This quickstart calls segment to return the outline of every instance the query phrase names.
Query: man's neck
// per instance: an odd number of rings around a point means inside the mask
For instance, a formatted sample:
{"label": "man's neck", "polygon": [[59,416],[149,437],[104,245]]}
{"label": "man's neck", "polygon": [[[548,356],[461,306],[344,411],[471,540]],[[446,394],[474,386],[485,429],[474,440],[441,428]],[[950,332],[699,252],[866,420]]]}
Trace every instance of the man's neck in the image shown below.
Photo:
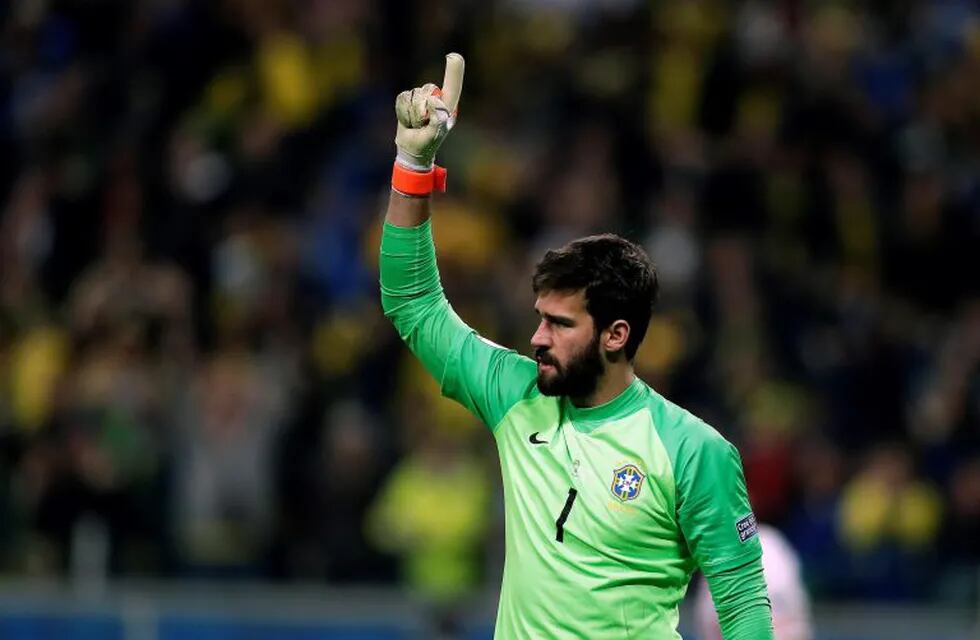
{"label": "man's neck", "polygon": [[614,363],[608,366],[604,375],[600,377],[594,392],[588,396],[581,398],[570,398],[573,405],[579,408],[587,408],[602,405],[618,397],[635,379],[635,375],[632,365],[628,362],[623,363]]}

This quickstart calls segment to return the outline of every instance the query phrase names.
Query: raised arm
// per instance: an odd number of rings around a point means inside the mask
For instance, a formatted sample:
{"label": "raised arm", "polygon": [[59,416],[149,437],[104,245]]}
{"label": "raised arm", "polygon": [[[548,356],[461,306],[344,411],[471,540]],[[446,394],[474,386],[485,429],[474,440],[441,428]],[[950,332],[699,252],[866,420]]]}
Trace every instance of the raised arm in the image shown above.
{"label": "raised arm", "polygon": [[458,317],[447,301],[440,282],[430,222],[431,191],[445,189],[445,171],[434,165],[435,152],[455,123],[464,67],[463,57],[449,53],[442,90],[432,84],[400,93],[395,103],[398,126],[396,137],[397,155],[393,169],[392,188],[382,237],[380,257],[381,300],[384,311],[408,346],[440,384],[444,394],[459,401],[493,429],[510,407],[532,390],[536,371],[532,361],[482,339]]}

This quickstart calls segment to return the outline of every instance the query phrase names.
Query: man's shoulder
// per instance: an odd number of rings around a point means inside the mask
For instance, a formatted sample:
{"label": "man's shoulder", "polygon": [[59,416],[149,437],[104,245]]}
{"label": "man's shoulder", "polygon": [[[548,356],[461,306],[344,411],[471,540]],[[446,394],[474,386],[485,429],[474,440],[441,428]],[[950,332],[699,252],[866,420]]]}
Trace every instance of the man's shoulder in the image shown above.
{"label": "man's shoulder", "polygon": [[499,358],[498,362],[506,363],[507,372],[516,374],[523,378],[530,377],[536,379],[537,363],[532,359],[520,353],[515,349],[501,345],[485,337],[475,330],[471,330],[470,337],[474,339],[478,349],[484,350],[488,353]]}
{"label": "man's shoulder", "polygon": [[728,447],[729,443],[719,431],[693,412],[669,400],[647,385],[648,393],[647,405],[653,420],[654,426],[672,458],[683,450],[694,447]]}

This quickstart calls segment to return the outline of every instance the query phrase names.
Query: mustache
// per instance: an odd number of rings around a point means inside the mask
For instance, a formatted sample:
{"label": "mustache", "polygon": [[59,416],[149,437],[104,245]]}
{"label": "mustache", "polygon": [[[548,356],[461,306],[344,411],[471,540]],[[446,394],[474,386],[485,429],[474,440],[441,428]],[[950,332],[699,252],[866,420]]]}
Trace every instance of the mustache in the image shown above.
{"label": "mustache", "polygon": [[539,363],[551,365],[557,367],[558,363],[552,356],[547,349],[541,348],[535,349],[535,358]]}

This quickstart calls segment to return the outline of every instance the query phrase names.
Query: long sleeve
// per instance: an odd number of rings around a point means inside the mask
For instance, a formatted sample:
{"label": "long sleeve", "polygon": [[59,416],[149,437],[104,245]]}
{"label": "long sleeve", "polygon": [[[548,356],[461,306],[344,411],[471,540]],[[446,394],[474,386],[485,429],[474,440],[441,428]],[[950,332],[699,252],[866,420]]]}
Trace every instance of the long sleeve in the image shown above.
{"label": "long sleeve", "polygon": [[380,256],[380,280],[382,308],[410,349],[438,381],[442,381],[448,361],[455,348],[471,331],[451,309],[441,286],[431,231],[431,223],[427,221],[418,227],[397,227],[386,223],[383,231]]}
{"label": "long sleeve", "polygon": [[713,574],[705,574],[714,601],[723,638],[727,640],[772,640],[773,634],[771,605],[763,570],[761,559],[754,559],[740,566]]}
{"label": "long sleeve", "polygon": [[740,456],[736,448],[711,427],[699,420],[683,420],[672,427],[666,423],[662,432],[674,452],[673,461],[678,493],[677,513],[680,526],[694,559],[705,575],[717,610],[724,640],[773,640],[771,608],[763,572],[762,551],[755,520],[748,498]]}
{"label": "long sleeve", "polygon": [[440,384],[443,394],[460,402],[493,429],[511,406],[531,392],[537,371],[533,361],[482,338],[459,318],[446,299],[440,282],[430,221],[415,227],[399,227],[386,223],[382,235],[380,259],[381,306],[407,345]]}

